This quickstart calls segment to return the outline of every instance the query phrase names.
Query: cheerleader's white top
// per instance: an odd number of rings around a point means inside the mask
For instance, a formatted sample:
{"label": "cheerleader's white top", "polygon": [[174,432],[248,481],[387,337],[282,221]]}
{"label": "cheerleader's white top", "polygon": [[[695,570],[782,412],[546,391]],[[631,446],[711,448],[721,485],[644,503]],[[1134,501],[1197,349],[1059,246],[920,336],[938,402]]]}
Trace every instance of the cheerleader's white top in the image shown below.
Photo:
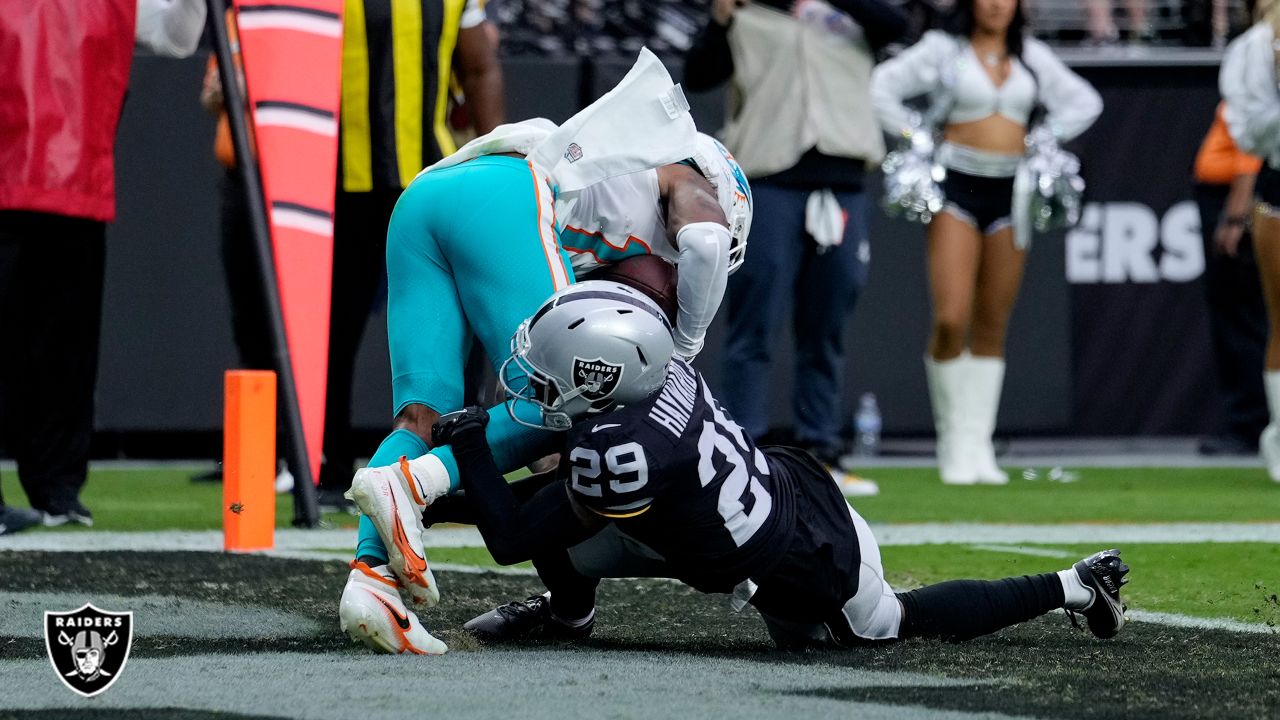
{"label": "cheerleader's white top", "polygon": [[1085,131],[1102,111],[1102,99],[1089,84],[1065,66],[1044,43],[1032,38],[1025,38],[1021,58],[1012,58],[1012,72],[1003,84],[996,87],[968,40],[940,31],[929,31],[917,43],[875,68],[871,84],[871,99],[881,125],[887,133],[897,136],[910,128],[912,112],[904,103],[910,99],[928,95],[936,111],[946,115],[929,119],[942,124],[971,122],[998,115],[1025,127],[1037,103],[1046,108],[1045,122],[1060,140],[1070,140]]}

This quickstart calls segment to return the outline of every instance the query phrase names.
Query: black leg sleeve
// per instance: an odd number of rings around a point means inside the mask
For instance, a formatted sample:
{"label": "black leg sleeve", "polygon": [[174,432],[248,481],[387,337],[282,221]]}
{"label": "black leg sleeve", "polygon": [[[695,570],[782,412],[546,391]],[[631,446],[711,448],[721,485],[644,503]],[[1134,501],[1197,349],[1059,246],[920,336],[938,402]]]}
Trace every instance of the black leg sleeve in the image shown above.
{"label": "black leg sleeve", "polygon": [[584,576],[573,567],[567,550],[559,549],[541,554],[533,559],[533,564],[545,586],[551,592],[551,610],[559,618],[566,621],[573,621],[585,618],[589,615],[595,606],[596,589],[600,579]]}
{"label": "black leg sleeve", "polygon": [[962,641],[989,634],[1009,626],[1023,622],[1063,606],[1065,593],[1055,572],[990,581],[959,580],[940,583],[897,595],[905,611],[899,634],[900,639],[915,637],[935,637],[950,641]]}

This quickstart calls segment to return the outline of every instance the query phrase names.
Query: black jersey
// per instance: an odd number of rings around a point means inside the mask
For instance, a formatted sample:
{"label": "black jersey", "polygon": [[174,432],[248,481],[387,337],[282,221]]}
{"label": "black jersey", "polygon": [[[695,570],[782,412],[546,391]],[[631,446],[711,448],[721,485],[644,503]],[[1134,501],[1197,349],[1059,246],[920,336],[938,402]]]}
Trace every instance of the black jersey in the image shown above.
{"label": "black jersey", "polygon": [[767,572],[785,551],[795,525],[793,489],[789,472],[773,463],[717,403],[700,374],[681,360],[672,360],[663,389],[641,402],[592,420],[579,421],[569,432],[564,458],[569,490],[578,504],[619,524],[619,528],[663,555],[678,570],[679,579],[704,592],[726,592],[746,578]]}

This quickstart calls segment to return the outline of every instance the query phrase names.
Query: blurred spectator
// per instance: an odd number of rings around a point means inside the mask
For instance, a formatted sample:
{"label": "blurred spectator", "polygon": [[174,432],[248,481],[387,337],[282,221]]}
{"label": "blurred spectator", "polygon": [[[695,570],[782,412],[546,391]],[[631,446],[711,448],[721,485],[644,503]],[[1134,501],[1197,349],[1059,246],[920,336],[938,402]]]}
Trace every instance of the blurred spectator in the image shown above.
{"label": "blurred spectator", "polygon": [[933,310],[933,325],[925,365],[938,440],[938,462],[941,479],[947,484],[1007,483],[1007,474],[998,466],[992,441],[1005,373],[1004,351],[1008,322],[1021,285],[1030,240],[1024,228],[1014,228],[1015,179],[1025,155],[1034,110],[1044,108],[1044,120],[1036,131],[1066,142],[1088,129],[1101,112],[1102,102],[1096,91],[1061,62],[1046,45],[1024,35],[1025,19],[1020,0],[959,0],[945,30],[928,32],[920,42],[875,69],[870,93],[885,131],[900,138],[935,129],[916,127],[905,101],[925,95],[931,104],[925,117],[941,126],[943,142],[937,147],[936,162],[946,168],[943,210],[932,218],[927,231],[928,276]]}
{"label": "blurred spectator", "polygon": [[160,54],[179,57],[192,55],[202,32],[206,12],[204,0],[42,0],[7,4],[0,16],[0,53],[7,69],[0,78],[0,336],[6,342],[0,356],[0,439],[17,461],[20,481],[35,512],[0,505],[0,535],[15,532],[42,520],[49,526],[72,522],[92,526],[92,514],[78,499],[86,478],[92,431],[105,258],[105,225],[114,218],[114,143],[135,43]]}
{"label": "blurred spectator", "polygon": [[[862,185],[865,169],[883,158],[884,144],[870,106],[869,85],[876,49],[897,39],[907,29],[907,16],[894,4],[883,0],[781,1],[713,0],[710,20],[686,57],[684,85],[697,92],[731,80],[733,107],[722,138],[750,179],[755,205],[754,236],[742,268],[730,278],[728,289],[728,336],[724,358],[724,397],[736,420],[757,440],[769,430],[769,375],[778,326],[788,308],[794,320],[796,358],[793,403],[796,442],[809,448],[831,468],[842,452],[841,380],[845,370],[844,323],[866,279],[870,254],[868,227],[870,207]],[[874,493],[874,485],[848,478],[847,492]]]}
{"label": "blurred spectator", "polygon": [[[1109,44],[1117,43],[1120,38],[1120,32],[1115,22],[1113,7],[1113,0],[1088,0],[1088,21],[1090,37],[1094,42]],[[1126,0],[1123,4],[1128,14],[1129,40],[1135,42],[1148,42],[1154,39],[1154,33],[1147,21],[1146,0]]]}
{"label": "blurred spectator", "polygon": [[[456,149],[447,122],[448,87],[438,87],[439,79],[456,75],[476,132],[485,133],[504,121],[503,79],[480,0],[452,3],[435,0],[389,3],[382,0],[347,0],[340,122],[339,176],[335,210],[332,307],[323,467],[319,479],[322,506],[346,506],[341,494],[349,488],[356,458],[351,435],[351,397],[355,360],[369,316],[380,303],[386,276],[386,232],[397,198],[418,172]],[[421,26],[423,32],[403,33],[403,28]]]}
{"label": "blurred spectator", "polygon": [[[504,32],[504,51],[514,54],[588,55],[631,54],[643,44],[658,52],[687,50],[699,30],[710,0],[489,0],[485,10]],[[1221,46],[1238,28],[1249,25],[1246,8],[1250,0],[1036,0],[1024,0],[1034,34],[1054,43],[1114,43],[1125,37],[1141,42],[1177,42],[1190,46]],[[925,30],[939,28],[938,18],[952,8],[955,0],[885,0],[898,6],[911,18],[904,42],[915,42]]]}
{"label": "blurred spectator", "polygon": [[1280,34],[1280,0],[1259,0],[1256,5],[1257,23],[1228,46],[1220,71],[1219,84],[1226,105],[1224,115],[1231,136],[1240,150],[1263,157],[1265,162],[1256,179],[1254,193],[1257,201],[1253,216],[1253,238],[1269,323],[1265,360],[1264,387],[1271,419],[1259,438],[1259,445],[1271,479],[1280,483],[1280,93],[1277,89],[1276,42]]}
{"label": "blurred spectator", "polygon": [[1267,319],[1249,225],[1255,177],[1262,165],[1261,159],[1241,152],[1232,140],[1226,126],[1221,105],[1197,155],[1195,165],[1195,196],[1200,213],[1205,261],[1204,285],[1217,372],[1222,425],[1217,434],[1200,442],[1202,454],[1256,454],[1257,440],[1268,419],[1262,375],[1267,333]]}
{"label": "blurred spectator", "polygon": [[673,50],[683,51],[689,47],[706,12],[706,0],[489,0],[485,10],[504,32],[504,50],[514,54],[594,55],[605,54],[634,55],[643,45],[658,53]]}

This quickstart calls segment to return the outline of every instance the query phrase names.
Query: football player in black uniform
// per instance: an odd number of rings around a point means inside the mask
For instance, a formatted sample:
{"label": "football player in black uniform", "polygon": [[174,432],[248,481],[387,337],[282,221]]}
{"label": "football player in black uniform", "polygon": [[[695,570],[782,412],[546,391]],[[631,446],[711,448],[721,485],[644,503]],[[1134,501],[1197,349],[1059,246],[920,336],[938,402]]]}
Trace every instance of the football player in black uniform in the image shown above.
{"label": "football player in black uniform", "polygon": [[453,445],[468,506],[494,558],[503,565],[532,559],[550,593],[498,608],[465,624],[468,630],[486,639],[520,638],[535,629],[562,636],[586,636],[593,626],[595,591],[599,576],[664,575],[708,593],[730,593],[737,608],[749,602],[759,610],[775,643],[786,648],[932,636],[958,640],[980,636],[1060,608],[1083,614],[1096,637],[1111,638],[1125,625],[1120,594],[1128,569],[1115,550],[1100,552],[1060,572],[991,581],[957,580],[896,594],[883,577],[878,546],[866,522],[848,504],[830,475],[807,452],[781,447],[757,447],[714,398],[701,375],[684,361],[672,358],[671,328],[659,307],[639,292],[613,282],[584,282],[557,293],[519,328],[502,378],[510,403],[533,402],[541,408],[545,426],[566,430],[562,464],[555,478],[527,481],[515,490],[504,480],[485,441],[486,411],[476,406],[444,417],[436,426],[436,440]]}

